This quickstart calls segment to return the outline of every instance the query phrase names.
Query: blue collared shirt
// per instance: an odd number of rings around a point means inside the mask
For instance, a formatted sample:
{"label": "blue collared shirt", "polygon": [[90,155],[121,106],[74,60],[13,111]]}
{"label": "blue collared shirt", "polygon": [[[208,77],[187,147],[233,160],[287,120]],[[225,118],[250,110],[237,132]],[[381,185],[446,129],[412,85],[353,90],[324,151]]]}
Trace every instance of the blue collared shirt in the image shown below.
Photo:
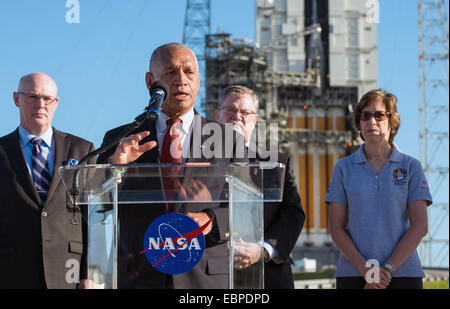
{"label": "blue collared shirt", "polygon": [[[417,159],[403,153],[394,145],[390,158],[377,175],[368,162],[362,145],[357,152],[338,161],[335,166],[329,188],[325,198],[326,203],[336,202],[347,207],[348,222],[347,231],[360,254],[367,260],[376,259],[381,267],[389,258],[398,242],[410,225],[408,213],[408,204],[414,201],[423,200],[429,205],[433,202],[421,164]],[[416,251],[396,270],[394,276],[401,277],[423,277],[424,274]],[[335,277],[361,276],[355,267],[341,254],[339,258]]]}
{"label": "blue collared shirt", "polygon": [[33,180],[32,171],[32,156],[33,144],[29,141],[35,137],[40,137],[44,141],[41,145],[42,152],[47,161],[51,177],[53,173],[54,161],[54,148],[53,131],[52,127],[39,136],[35,136],[25,129],[20,125],[18,130],[20,141],[26,162],[30,175]]}

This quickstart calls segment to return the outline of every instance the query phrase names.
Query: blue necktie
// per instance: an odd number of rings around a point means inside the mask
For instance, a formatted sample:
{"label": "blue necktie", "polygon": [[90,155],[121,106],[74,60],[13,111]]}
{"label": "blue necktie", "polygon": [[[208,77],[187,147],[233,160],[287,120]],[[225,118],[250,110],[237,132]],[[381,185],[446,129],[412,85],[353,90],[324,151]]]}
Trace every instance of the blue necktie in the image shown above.
{"label": "blue necktie", "polygon": [[48,190],[50,186],[51,178],[49,169],[47,161],[42,152],[41,145],[43,141],[41,138],[32,138],[30,142],[34,145],[32,153],[32,167],[33,181],[36,189],[40,197],[41,201],[41,206],[43,206],[45,202],[47,195]]}

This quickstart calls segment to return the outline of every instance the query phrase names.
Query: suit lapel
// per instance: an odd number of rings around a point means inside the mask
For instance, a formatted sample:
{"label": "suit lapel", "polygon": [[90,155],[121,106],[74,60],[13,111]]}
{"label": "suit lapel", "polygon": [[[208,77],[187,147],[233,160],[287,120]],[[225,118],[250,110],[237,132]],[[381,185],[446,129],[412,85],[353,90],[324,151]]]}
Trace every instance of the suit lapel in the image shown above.
{"label": "suit lapel", "polygon": [[186,163],[193,162],[201,162],[210,161],[203,157],[204,148],[204,142],[210,137],[202,134],[202,129],[207,122],[206,118],[202,117],[194,110],[195,115],[194,120],[192,131],[190,138],[190,143],[189,156],[186,160]]}
{"label": "suit lapel", "polygon": [[46,205],[48,205],[55,191],[58,186],[60,181],[60,177],[58,169],[63,164],[64,160],[67,160],[71,142],[66,138],[66,134],[57,130],[53,128],[53,135],[55,143],[54,156],[54,164],[52,176],[52,179],[46,200]]}
{"label": "suit lapel", "polygon": [[26,163],[21,145],[19,136],[17,128],[14,132],[7,136],[7,143],[5,144],[9,159],[12,165],[16,172],[17,176],[18,182],[20,182],[24,190],[33,200],[37,205],[40,205],[40,198],[35,188]]}

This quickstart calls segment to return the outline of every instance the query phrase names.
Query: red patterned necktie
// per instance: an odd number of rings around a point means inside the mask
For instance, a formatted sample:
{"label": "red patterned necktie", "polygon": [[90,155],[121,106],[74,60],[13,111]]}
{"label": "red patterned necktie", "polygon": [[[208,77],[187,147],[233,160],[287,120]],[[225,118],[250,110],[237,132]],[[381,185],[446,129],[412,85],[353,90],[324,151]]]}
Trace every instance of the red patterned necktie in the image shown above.
{"label": "red patterned necktie", "polygon": [[176,127],[178,124],[182,123],[181,119],[177,118],[169,119],[166,121],[167,127],[166,133],[163,142],[161,154],[161,158],[160,163],[181,163],[181,144],[179,136],[177,132]]}
{"label": "red patterned necktie", "polygon": [[[167,127],[166,133],[163,142],[160,163],[182,163],[181,152],[181,142],[176,127],[183,122],[178,118],[173,119],[169,119],[166,121]],[[166,200],[175,200],[176,196],[176,192],[175,189],[177,180],[178,182],[178,177],[176,177],[180,171],[180,167],[166,167],[162,169],[163,177],[163,183]],[[173,211],[174,204],[168,202],[168,212]]]}

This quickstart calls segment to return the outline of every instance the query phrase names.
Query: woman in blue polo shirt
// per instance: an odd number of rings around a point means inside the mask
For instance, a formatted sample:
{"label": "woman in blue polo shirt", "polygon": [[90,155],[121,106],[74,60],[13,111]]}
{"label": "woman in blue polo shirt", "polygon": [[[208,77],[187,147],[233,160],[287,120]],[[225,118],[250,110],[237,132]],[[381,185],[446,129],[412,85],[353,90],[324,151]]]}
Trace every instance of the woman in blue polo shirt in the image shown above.
{"label": "woman in blue polo shirt", "polygon": [[422,288],[423,270],[416,250],[422,238],[426,235],[428,227],[427,208],[432,202],[427,182],[420,161],[401,152],[393,142],[400,126],[400,118],[397,112],[396,96],[379,89],[370,91],[362,97],[355,110],[354,121],[365,143],[353,154],[340,160],[336,164],[325,201],[329,206],[329,227],[331,236],[341,253],[337,265],[336,276],[337,288],[371,288],[376,289],[393,288]]}

